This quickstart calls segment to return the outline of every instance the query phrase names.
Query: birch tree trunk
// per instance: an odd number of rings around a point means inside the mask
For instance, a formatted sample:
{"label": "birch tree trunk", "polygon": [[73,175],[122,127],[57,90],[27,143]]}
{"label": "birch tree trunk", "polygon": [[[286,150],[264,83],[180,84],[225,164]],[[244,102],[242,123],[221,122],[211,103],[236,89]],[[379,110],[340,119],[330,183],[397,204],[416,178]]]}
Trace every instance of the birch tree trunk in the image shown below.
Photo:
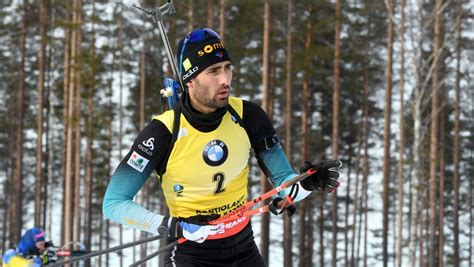
{"label": "birch tree trunk", "polygon": [[389,218],[389,194],[390,172],[390,154],[391,116],[392,108],[391,110],[392,94],[392,78],[393,64],[392,60],[393,54],[393,43],[394,21],[392,20],[393,16],[394,5],[393,0],[388,0],[388,5],[387,7],[389,16],[389,20],[387,34],[387,52],[386,81],[385,107],[384,114],[384,135],[383,142],[384,150],[383,173],[383,190],[382,194],[383,208],[382,214],[383,220],[382,238],[383,262],[384,267],[388,267],[388,238],[389,224],[388,226]]}
{"label": "birch tree trunk", "polygon": [[47,29],[46,10],[46,0],[40,0],[39,14],[40,20],[40,46],[38,54],[38,68],[39,72],[38,81],[38,96],[37,129],[36,155],[35,178],[35,206],[34,225],[39,226],[41,225],[42,203],[41,195],[42,197],[43,169],[43,105],[44,88],[45,72],[45,57],[47,37],[46,33]]}
{"label": "birch tree trunk", "polygon": [[[363,185],[362,194],[364,214],[364,227],[363,231],[364,235],[364,240],[363,247],[364,245],[363,263],[363,267],[367,267],[368,265],[368,230],[368,208],[369,210],[368,203],[368,183],[369,167],[368,144],[368,131],[366,136],[364,156],[364,170]],[[367,128],[370,129],[370,126]]]}
{"label": "birch tree trunk", "polygon": [[446,166],[445,161],[445,137],[444,139],[445,131],[445,119],[444,115],[445,113],[446,97],[440,89],[439,95],[441,103],[440,111],[439,116],[439,153],[439,212],[439,231],[438,240],[439,244],[438,247],[439,251],[438,262],[438,266],[441,267],[445,266],[443,258],[444,258],[444,238],[445,240],[444,231],[444,221],[445,209],[444,203],[445,199],[444,195],[445,189],[445,170]]}
{"label": "birch tree trunk", "polygon": [[429,191],[425,189],[422,189],[421,194],[421,208],[420,215],[418,219],[418,223],[419,223],[421,227],[420,227],[419,250],[420,250],[419,257],[419,266],[425,266],[425,251],[427,247],[430,244],[426,244],[426,236],[429,235],[429,229],[426,225],[427,221],[429,220],[428,216],[429,214],[428,205]]}
{"label": "birch tree trunk", "polygon": [[78,1],[76,5],[77,19],[75,26],[75,30],[77,31],[75,44],[76,46],[76,65],[74,69],[76,74],[75,95],[76,93],[75,99],[74,126],[75,130],[74,167],[74,182],[75,186],[74,199],[74,215],[73,215],[75,223],[75,240],[81,240],[81,201],[82,197],[81,188],[81,139],[82,138],[81,131],[82,107],[81,109],[82,97],[82,68],[83,64],[81,47],[82,37],[82,33],[81,29],[82,23],[82,1]]}
{"label": "birch tree trunk", "polygon": [[[354,266],[358,266],[360,255],[360,247],[362,224],[362,215],[365,215],[364,226],[364,266],[368,265],[367,264],[367,228],[368,196],[368,192],[367,185],[368,187],[369,164],[369,158],[368,153],[369,147],[368,142],[370,133],[369,118],[369,73],[370,61],[367,61],[364,70],[364,103],[363,114],[364,118],[363,123],[363,145],[364,149],[363,164],[363,174],[361,190],[360,204],[358,234],[357,243],[357,251],[356,255],[357,261]],[[367,41],[366,47],[369,48],[369,42]],[[358,197],[354,198],[358,202]],[[356,215],[357,213],[355,210],[354,212]],[[354,219],[354,225],[355,223],[355,217]],[[354,263],[354,260],[351,261]],[[369,29],[370,32],[370,26]]]}
{"label": "birch tree trunk", "polygon": [[[91,249],[91,241],[92,213],[92,209],[93,169],[92,161],[94,157],[93,148],[93,141],[94,137],[93,130],[93,122],[94,114],[93,97],[95,93],[95,75],[96,67],[95,63],[90,63],[89,72],[89,91],[87,95],[87,111],[86,134],[87,141],[86,148],[86,161],[85,159],[86,166],[84,186],[85,211],[84,214],[84,243],[87,248]],[[89,48],[89,54],[90,62],[95,62],[95,23],[93,19],[91,22],[91,44]],[[95,2],[92,0],[91,7],[92,5],[92,16],[95,16]],[[85,267],[90,267],[91,263],[90,258],[84,262]]]}
{"label": "birch tree trunk", "polygon": [[222,39],[220,40],[224,41],[225,35],[225,15],[226,1],[224,0],[220,0],[220,15],[219,19],[220,23],[219,24],[219,29],[220,27],[219,33]]}
{"label": "birch tree trunk", "polygon": [[[105,189],[110,180],[111,170],[111,166],[113,143],[114,134],[113,129],[114,113],[113,111],[114,107],[114,103],[112,99],[113,95],[113,74],[115,69],[115,57],[112,60],[112,67],[109,88],[109,93],[110,99],[109,97],[108,115],[109,113],[107,124],[107,144],[105,154],[105,159],[106,165],[104,169],[108,179],[104,179],[103,185]],[[105,227],[102,233],[104,237],[105,243],[105,248],[110,248],[110,220],[108,219],[103,222]],[[110,259],[110,255],[109,253],[105,255],[105,267],[111,266],[109,264]],[[102,202],[101,200],[100,206],[102,206]]]}
{"label": "birch tree trunk", "polygon": [[208,28],[214,29],[214,9],[215,11],[214,1],[207,1],[207,22],[206,24]]}
{"label": "birch tree trunk", "polygon": [[[341,20],[341,5],[340,0],[336,0],[336,9],[335,14],[336,20],[335,24],[334,59],[333,80],[334,78],[333,89],[333,101],[332,134],[332,155],[333,159],[338,159],[339,155],[339,108],[340,86],[340,42]],[[338,203],[337,198],[337,189],[331,194],[332,204],[332,233],[333,237],[332,242],[332,266],[335,267],[337,266],[337,233],[338,235],[337,226]]]}
{"label": "birch tree trunk", "polygon": [[459,9],[456,19],[456,74],[455,87],[454,124],[453,165],[453,193],[454,191],[453,215],[454,223],[453,228],[454,242],[453,247],[454,251],[453,260],[453,267],[460,267],[459,244],[459,209],[460,205],[459,200],[459,185],[460,177],[459,173],[460,153],[460,86],[461,74],[460,70],[461,54],[461,22],[463,14],[463,6],[461,1],[458,5]]}
{"label": "birch tree trunk", "polygon": [[400,102],[399,127],[400,131],[399,150],[399,168],[398,191],[398,205],[396,221],[397,228],[396,231],[396,250],[395,267],[401,267],[403,236],[403,219],[404,197],[404,149],[405,145],[404,124],[404,96],[405,74],[405,40],[404,36],[405,32],[405,0],[401,0],[400,7],[401,18],[400,23],[400,71]]}
{"label": "birch tree trunk", "polygon": [[[309,134],[311,113],[309,108],[311,96],[310,87],[310,50],[312,43],[312,26],[311,15],[309,15],[306,24],[306,35],[304,47],[305,51],[304,64],[302,107],[301,126],[301,139],[302,139],[300,151],[302,160],[308,160]],[[299,238],[299,266],[304,266],[305,262],[306,250],[304,249],[306,237],[307,237],[305,223],[308,206],[307,202],[311,200],[307,199],[303,200],[298,203],[299,208],[298,211],[300,219]],[[313,14],[313,4],[308,2],[307,11],[309,14]],[[285,266],[294,266],[289,263],[285,261]],[[324,248],[320,246],[320,250]]]}
{"label": "birch tree trunk", "polygon": [[[360,127],[357,132],[357,143],[356,158],[354,162],[352,158],[352,153],[353,149],[352,144],[349,144],[348,148],[346,153],[349,155],[348,162],[349,165],[347,175],[347,183],[350,188],[355,188],[355,191],[358,192],[357,186],[357,181],[359,173],[359,167],[358,163],[360,160],[360,155],[362,143],[362,132]],[[351,228],[349,224],[350,210],[349,212],[350,200],[350,191],[352,190],[347,190],[346,193],[345,208],[344,225],[345,229],[344,234],[344,266],[350,266],[349,259],[349,229]],[[352,172],[352,167],[353,163],[356,163],[356,173],[355,186],[352,186],[351,182]]]}
{"label": "birch tree trunk", "polygon": [[26,32],[27,28],[26,24],[27,12],[27,1],[24,0],[22,9],[23,13],[21,31],[19,39],[20,61],[19,63],[18,76],[19,89],[18,94],[18,125],[16,131],[15,159],[15,166],[13,169],[12,178],[12,185],[13,191],[11,196],[9,216],[9,245],[7,246],[13,247],[19,242],[21,234],[21,227],[23,223],[22,209],[23,205],[23,154],[24,132],[25,96],[25,48]]}
{"label": "birch tree trunk", "polygon": [[[263,41],[263,74],[262,78],[263,90],[262,107],[267,113],[270,106],[269,100],[270,90],[269,86],[270,78],[270,52],[269,54],[270,46],[270,4],[269,0],[264,0],[264,18]],[[261,217],[261,237],[260,252],[263,258],[264,262],[268,265],[269,257],[269,227],[270,221],[268,213],[264,213]],[[262,193],[268,191],[269,187],[266,177],[262,174],[260,178],[260,185]]]}
{"label": "birch tree trunk", "polygon": [[413,144],[412,148],[413,154],[413,166],[414,174],[411,178],[411,184],[410,188],[411,196],[410,213],[412,214],[409,226],[409,243],[408,247],[409,251],[408,267],[414,267],[416,260],[416,253],[418,238],[418,224],[417,222],[420,216],[416,215],[420,214],[419,203],[420,180],[422,176],[421,151],[421,145],[423,136],[422,119],[422,105],[424,97],[420,72],[422,52],[421,51],[421,47],[423,39],[423,0],[418,0],[418,14],[417,18],[418,24],[418,30],[415,38],[416,48],[413,60],[414,77],[415,81],[414,90],[414,98],[412,102],[413,116]]}
{"label": "birch tree trunk", "polygon": [[[74,181],[73,164],[73,132],[74,100],[77,77],[77,44],[76,46],[77,38],[77,29],[73,29],[71,34],[70,47],[71,47],[70,62],[70,78],[68,86],[68,106],[67,110],[66,151],[65,183],[64,206],[64,242],[62,243],[69,244],[73,239],[73,207],[72,202],[74,193],[73,190]],[[72,21],[73,25],[76,25],[78,18],[77,2],[80,0],[75,0],[72,9]]]}
{"label": "birch tree trunk", "polygon": [[429,245],[428,260],[429,266],[435,266],[437,258],[436,252],[438,249],[435,239],[437,228],[436,222],[437,202],[437,181],[438,147],[438,111],[439,107],[438,100],[438,90],[440,86],[439,67],[439,62],[441,46],[441,0],[436,0],[435,3],[434,18],[433,63],[431,105],[431,127],[430,150],[430,175],[429,184],[430,182],[429,191],[430,214],[429,225]]}
{"label": "birch tree trunk", "polygon": [[[51,233],[52,210],[51,212],[52,194],[49,192],[53,192],[52,187],[53,183],[53,164],[54,154],[52,146],[52,134],[53,117],[51,114],[51,95],[52,87],[51,85],[53,69],[51,56],[53,48],[49,45],[46,53],[47,57],[45,76],[45,131],[44,129],[45,141],[44,166],[45,172],[43,176],[44,180],[42,184],[43,185],[41,197],[42,201],[42,217],[41,226],[47,233]],[[55,22],[56,11],[53,9],[46,22],[49,26],[50,21]]]}
{"label": "birch tree trunk", "polygon": [[[92,161],[94,157],[93,148],[92,149],[94,136],[93,133],[93,118],[94,114],[93,109],[93,97],[95,89],[93,82],[92,82],[89,88],[89,91],[87,99],[87,113],[88,113],[86,125],[87,125],[86,134],[87,141],[86,148],[86,160],[85,158],[86,168],[84,182],[84,197],[85,201],[84,212],[84,244],[87,248],[91,248],[91,238],[92,216],[92,196],[93,182],[92,178],[93,172],[93,168]],[[90,266],[90,260],[85,261],[85,266],[88,267]],[[91,58],[94,58],[94,52],[91,52]],[[91,72],[91,80],[94,77]],[[93,72],[93,66],[90,71]],[[94,48],[90,49],[94,51]]]}
{"label": "birch tree trunk", "polygon": [[[64,126],[63,131],[63,141],[66,145],[62,148],[63,160],[62,169],[62,173],[66,179],[67,157],[67,136],[69,121],[69,87],[71,71],[71,44],[72,34],[71,30],[67,27],[65,27],[64,52],[64,61],[63,90],[63,122]],[[72,17],[71,8],[69,2],[65,2],[65,11],[66,15],[65,21],[71,24]],[[63,243],[65,239],[65,223],[62,219],[61,232],[61,239]],[[62,200],[63,204],[61,218],[65,216],[66,200],[65,196]],[[63,194],[67,193],[66,192],[66,180],[65,178],[62,185],[63,189]]]}

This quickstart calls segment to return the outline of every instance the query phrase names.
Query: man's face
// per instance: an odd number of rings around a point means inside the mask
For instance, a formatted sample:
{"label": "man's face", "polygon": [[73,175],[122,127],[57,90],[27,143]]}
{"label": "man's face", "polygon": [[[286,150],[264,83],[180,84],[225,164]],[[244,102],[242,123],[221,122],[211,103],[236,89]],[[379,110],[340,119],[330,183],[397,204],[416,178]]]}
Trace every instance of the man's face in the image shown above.
{"label": "man's face", "polygon": [[38,241],[37,243],[36,241],[36,246],[40,253],[41,253],[46,250],[45,243],[47,242],[43,241]]}
{"label": "man's face", "polygon": [[197,110],[205,114],[214,112],[217,108],[221,108],[227,106],[231,85],[233,67],[231,61],[224,61],[210,66],[200,73],[193,79],[187,83],[192,106]]}

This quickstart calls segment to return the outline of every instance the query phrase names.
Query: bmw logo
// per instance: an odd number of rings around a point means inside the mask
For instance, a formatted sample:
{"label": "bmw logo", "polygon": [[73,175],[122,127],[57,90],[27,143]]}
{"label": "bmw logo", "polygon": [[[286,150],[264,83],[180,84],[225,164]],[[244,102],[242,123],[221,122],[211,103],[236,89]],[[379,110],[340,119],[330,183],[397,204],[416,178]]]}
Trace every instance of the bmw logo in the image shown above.
{"label": "bmw logo", "polygon": [[218,166],[224,163],[227,158],[228,154],[228,150],[227,147],[223,141],[219,140],[213,140],[206,144],[203,151],[203,158],[206,163],[211,166]]}
{"label": "bmw logo", "polygon": [[182,193],[184,189],[184,188],[183,186],[179,184],[175,184],[173,188],[174,192],[178,193]]}

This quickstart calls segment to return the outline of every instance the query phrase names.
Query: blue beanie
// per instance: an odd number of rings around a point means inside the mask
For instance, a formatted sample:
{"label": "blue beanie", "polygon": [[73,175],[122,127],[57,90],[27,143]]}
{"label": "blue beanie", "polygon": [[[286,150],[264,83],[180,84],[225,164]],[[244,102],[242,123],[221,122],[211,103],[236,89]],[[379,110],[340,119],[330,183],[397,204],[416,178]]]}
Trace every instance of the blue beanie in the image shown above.
{"label": "blue beanie", "polygon": [[20,241],[18,244],[17,249],[18,252],[24,254],[34,254],[38,253],[36,246],[36,243],[41,241],[45,241],[45,232],[39,228],[35,227],[33,227],[25,232]]}

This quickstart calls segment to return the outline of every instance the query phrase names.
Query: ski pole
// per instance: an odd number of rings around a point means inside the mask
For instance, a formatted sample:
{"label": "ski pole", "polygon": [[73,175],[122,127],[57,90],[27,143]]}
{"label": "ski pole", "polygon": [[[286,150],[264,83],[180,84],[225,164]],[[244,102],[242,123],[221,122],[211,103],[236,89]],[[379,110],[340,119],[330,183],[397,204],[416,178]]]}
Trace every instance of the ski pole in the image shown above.
{"label": "ski pole", "polygon": [[129,267],[133,267],[138,266],[143,263],[144,263],[149,260],[170,249],[176,245],[184,243],[186,240],[185,238],[181,238],[167,245],[166,246],[143,258],[130,265],[129,266]]}
{"label": "ski pole", "polygon": [[120,250],[130,247],[149,242],[157,240],[161,238],[165,238],[167,236],[154,236],[152,237],[146,238],[141,240],[135,241],[125,244],[117,246],[107,249],[100,251],[89,253],[85,255],[66,260],[56,263],[47,266],[53,267],[54,266],[62,266],[68,263],[69,263],[86,260],[93,257],[101,255]]}

